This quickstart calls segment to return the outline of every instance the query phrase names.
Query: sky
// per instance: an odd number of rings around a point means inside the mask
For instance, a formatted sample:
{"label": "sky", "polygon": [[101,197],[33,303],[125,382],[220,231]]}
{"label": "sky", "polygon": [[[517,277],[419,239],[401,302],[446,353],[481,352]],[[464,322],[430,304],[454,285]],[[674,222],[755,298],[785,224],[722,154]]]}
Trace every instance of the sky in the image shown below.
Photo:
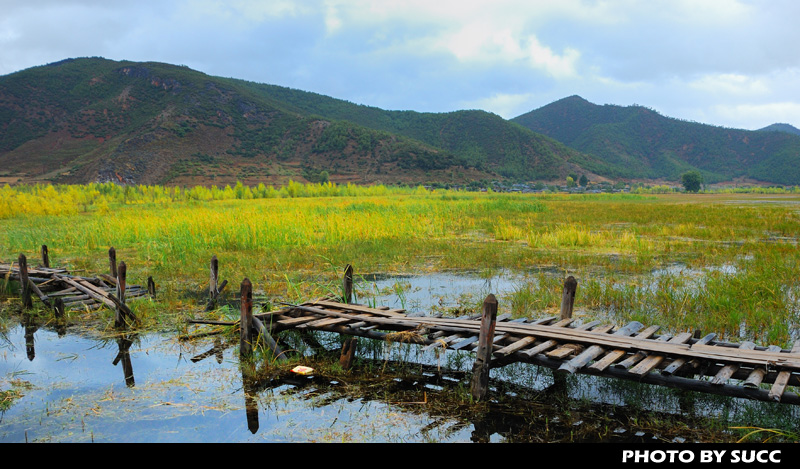
{"label": "sky", "polygon": [[432,112],[481,109],[509,119],[576,94],[596,104],[643,105],[669,117],[720,126],[753,130],[775,123],[787,123],[800,128],[800,4],[797,0],[491,0],[136,0],[0,0],[0,75],[69,58],[98,56],[116,60],[155,61],[187,66],[206,74],[284,86],[389,110]]}

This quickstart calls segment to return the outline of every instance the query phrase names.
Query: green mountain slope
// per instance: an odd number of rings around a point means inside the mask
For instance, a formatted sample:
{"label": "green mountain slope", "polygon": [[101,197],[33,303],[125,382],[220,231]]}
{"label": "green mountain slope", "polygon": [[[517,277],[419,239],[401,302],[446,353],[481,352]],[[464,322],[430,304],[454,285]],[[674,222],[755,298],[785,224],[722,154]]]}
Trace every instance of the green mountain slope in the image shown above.
{"label": "green mountain slope", "polygon": [[785,132],[797,135],[800,135],[800,130],[793,126],[789,124],[783,123],[775,123],[763,128],[759,129],[759,131],[768,131]]}
{"label": "green mountain slope", "polygon": [[306,92],[228,78],[213,77],[184,67],[158,63],[119,62],[100,58],[70,59],[0,77],[0,177],[6,180],[80,182],[113,180],[130,183],[220,184],[234,181],[280,183],[289,179],[317,181],[329,178],[337,182],[456,182],[503,177],[532,180],[560,178],[574,170],[607,171],[606,165],[550,139],[482,110],[440,114],[385,111]]}
{"label": "green mountain slope", "polygon": [[786,132],[751,131],[712,126],[665,117],[650,109],[640,106],[595,105],[578,96],[571,96],[517,117],[512,121],[558,140],[575,149],[601,159],[615,169],[609,176],[627,178],[664,178],[677,180],[682,172],[692,169],[701,171],[709,183],[744,177],[780,184],[800,184],[800,137]]}
{"label": "green mountain slope", "polygon": [[271,85],[252,84],[254,92],[297,112],[323,116],[329,119],[344,120],[377,130],[407,137],[458,155],[468,164],[483,169],[490,168],[506,178],[531,180],[540,179],[561,179],[570,171],[580,170],[600,174],[613,172],[613,168],[602,161],[574,150],[557,141],[506,120],[494,114],[478,110],[467,110],[444,113],[422,113],[414,111],[391,111],[352,103],[304,91]]}

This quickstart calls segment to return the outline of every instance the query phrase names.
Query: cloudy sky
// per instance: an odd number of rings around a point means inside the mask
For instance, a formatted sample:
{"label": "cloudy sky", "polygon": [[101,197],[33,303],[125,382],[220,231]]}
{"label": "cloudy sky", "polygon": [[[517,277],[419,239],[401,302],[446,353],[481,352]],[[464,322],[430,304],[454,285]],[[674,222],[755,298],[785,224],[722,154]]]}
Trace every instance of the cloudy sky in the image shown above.
{"label": "cloudy sky", "polygon": [[541,0],[135,0],[0,0],[0,75],[72,57],[100,56],[116,60],[157,61],[185,65],[204,73],[296,88],[385,109],[445,112],[463,109],[483,109],[509,119],[575,93],[597,104],[644,105],[670,117],[735,128],[756,129],[780,121],[800,128],[800,2],[796,0]]}

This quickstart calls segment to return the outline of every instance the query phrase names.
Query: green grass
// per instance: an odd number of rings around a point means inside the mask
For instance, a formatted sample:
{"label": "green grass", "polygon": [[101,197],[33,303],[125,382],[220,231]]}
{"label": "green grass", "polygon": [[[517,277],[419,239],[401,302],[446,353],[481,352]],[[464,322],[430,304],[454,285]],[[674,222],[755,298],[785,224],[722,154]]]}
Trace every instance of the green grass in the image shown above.
{"label": "green grass", "polygon": [[800,228],[798,194],[740,194],[658,195],[602,194],[577,196],[480,193],[400,188],[294,184],[283,189],[238,186],[221,188],[118,187],[113,185],[4,187],[0,204],[0,258],[9,262],[22,253],[35,260],[41,244],[48,245],[53,263],[94,273],[107,271],[107,248],[116,247],[118,260],[125,260],[134,284],[153,276],[160,289],[159,302],[144,309],[145,316],[159,316],[159,307],[174,310],[192,310],[185,291],[201,292],[207,285],[209,259],[215,254],[220,260],[220,275],[230,282],[228,294],[234,294],[246,276],[262,296],[297,300],[339,288],[341,270],[350,263],[361,273],[413,273],[452,270],[489,271],[504,269],[528,275],[501,302],[500,309],[520,316],[559,307],[561,282],[566,275],[573,275],[580,281],[575,307],[588,314],[623,322],[634,319],[676,330],[697,329],[737,337],[743,329],[749,339],[787,346],[796,332],[800,271],[800,256],[796,245]]}

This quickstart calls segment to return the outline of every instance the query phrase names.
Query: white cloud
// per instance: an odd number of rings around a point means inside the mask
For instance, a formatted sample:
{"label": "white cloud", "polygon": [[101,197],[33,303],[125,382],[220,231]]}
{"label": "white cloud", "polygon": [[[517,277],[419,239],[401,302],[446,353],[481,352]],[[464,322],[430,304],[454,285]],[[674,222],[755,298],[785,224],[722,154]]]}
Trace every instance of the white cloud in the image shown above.
{"label": "white cloud", "polygon": [[666,115],[724,125],[751,128],[783,119],[800,127],[793,103],[800,103],[800,58],[793,44],[800,43],[800,30],[795,23],[800,11],[798,0],[558,0],[379,0],[140,0],[132,3],[119,0],[0,0],[0,75],[69,57],[102,56],[114,59],[151,60],[187,65],[211,74],[294,87],[383,108],[442,112],[468,105],[511,117],[576,93],[598,104],[642,104]]}
{"label": "white cloud", "polygon": [[510,119],[529,111],[532,110],[527,104],[535,97],[535,93],[519,93],[515,94],[505,93],[496,93],[490,96],[470,101],[466,101],[462,103],[462,107],[466,109],[480,109],[497,114],[506,119]]}
{"label": "white cloud", "polygon": [[770,88],[762,77],[756,76],[751,76],[734,73],[724,73],[722,74],[705,75],[695,80],[688,82],[687,86],[701,92],[706,93],[746,96],[755,96],[769,94]]}
{"label": "white cloud", "polygon": [[789,123],[800,128],[800,102],[792,101],[783,102],[744,103],[738,104],[719,104],[710,106],[709,111],[710,117],[715,122],[731,127],[755,130],[762,128],[774,123]]}
{"label": "white cloud", "polygon": [[248,0],[184,0],[179,4],[182,11],[196,15],[213,17],[219,19],[234,20],[238,22],[254,24],[271,19],[308,13],[311,11],[305,3],[288,0],[272,0],[268,1]]}
{"label": "white cloud", "polygon": [[540,42],[534,34],[523,37],[509,29],[494,29],[481,23],[465,24],[456,32],[444,34],[435,41],[435,46],[447,51],[460,61],[496,66],[511,66],[525,63],[532,68],[541,70],[554,77],[569,77],[576,75],[576,67],[580,54],[577,50],[570,48],[565,49],[563,54],[559,54]]}

